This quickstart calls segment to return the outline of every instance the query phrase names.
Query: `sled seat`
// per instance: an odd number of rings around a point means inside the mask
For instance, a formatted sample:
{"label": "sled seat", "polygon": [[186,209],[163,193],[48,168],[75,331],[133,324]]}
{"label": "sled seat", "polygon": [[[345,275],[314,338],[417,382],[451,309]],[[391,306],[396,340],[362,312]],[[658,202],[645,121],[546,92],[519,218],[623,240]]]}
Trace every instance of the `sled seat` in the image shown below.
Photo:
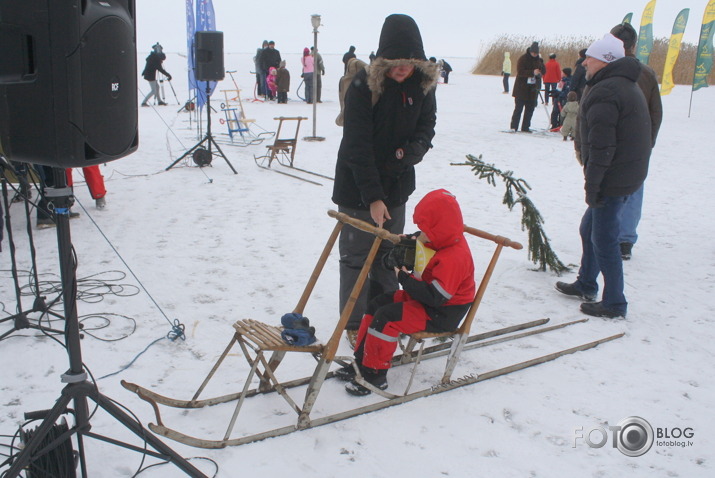
{"label": "sled seat", "polygon": [[283,327],[269,325],[259,321],[251,319],[243,319],[236,322],[233,326],[236,332],[244,339],[251,342],[259,351],[292,351],[299,352],[318,353],[322,352],[324,345],[295,346],[288,344],[282,339],[281,334]]}

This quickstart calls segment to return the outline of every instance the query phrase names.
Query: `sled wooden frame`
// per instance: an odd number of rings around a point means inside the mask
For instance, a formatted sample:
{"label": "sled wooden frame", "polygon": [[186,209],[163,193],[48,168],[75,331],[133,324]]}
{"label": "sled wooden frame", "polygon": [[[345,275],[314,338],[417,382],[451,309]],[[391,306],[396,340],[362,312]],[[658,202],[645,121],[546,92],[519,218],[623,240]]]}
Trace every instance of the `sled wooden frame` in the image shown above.
{"label": "sled wooden frame", "polygon": [[[472,235],[495,242],[496,247],[478,288],[472,305],[457,331],[438,334],[422,332],[411,335],[403,354],[394,357],[393,366],[414,363],[407,388],[403,395],[395,395],[375,388],[358,376],[357,381],[387,399],[380,402],[324,417],[311,418],[311,413],[325,380],[334,376],[329,370],[333,362],[343,365],[353,363],[352,357],[335,356],[346,325],[383,240],[399,243],[399,236],[344,214],[332,210],[327,213],[337,221],[294,311],[302,314],[309,298],[344,224],[376,235],[372,246],[354,287],[329,340],[325,343],[302,347],[289,346],[280,337],[281,328],[250,319],[239,320],[234,324],[235,334],[190,401],[167,397],[135,384],[122,380],[122,385],[152,405],[157,421],[148,425],[155,433],[191,446],[203,448],[220,448],[236,446],[319,426],[486,380],[559,358],[564,355],[587,349],[621,337],[622,333],[478,375],[471,374],[452,381],[451,375],[462,351],[559,329],[587,321],[583,319],[542,328],[550,319],[542,319],[515,325],[469,337],[471,326],[503,247],[522,248],[519,243],[466,226],[465,231]],[[233,401],[237,402],[223,439],[214,440],[197,438],[164,426],[158,404],[179,408],[199,408]],[[299,416],[296,424],[246,436],[230,438],[245,398],[276,391]],[[237,343],[251,368],[240,392],[207,399],[198,399],[224,360]],[[311,376],[284,382],[278,380],[275,373],[287,352],[311,353],[318,362]],[[439,383],[421,391],[409,393],[416,367],[422,359],[448,355],[445,371]],[[308,385],[303,403],[299,405],[289,396],[286,389]],[[425,339],[447,336],[453,340],[424,348]],[[417,343],[422,344],[416,356],[412,350]],[[258,378],[258,387],[250,388],[254,377]]]}

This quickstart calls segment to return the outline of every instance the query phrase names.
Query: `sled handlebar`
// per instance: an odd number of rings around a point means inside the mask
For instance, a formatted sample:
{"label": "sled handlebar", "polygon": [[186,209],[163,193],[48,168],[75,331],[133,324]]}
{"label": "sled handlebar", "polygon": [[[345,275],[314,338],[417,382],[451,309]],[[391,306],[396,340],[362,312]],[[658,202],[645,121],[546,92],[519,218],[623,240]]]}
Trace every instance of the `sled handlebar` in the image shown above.
{"label": "sled handlebar", "polygon": [[[345,224],[348,224],[356,228],[375,235],[384,240],[388,240],[397,245],[400,241],[400,236],[392,233],[386,230],[372,225],[364,221],[357,219],[345,214],[333,210],[329,210],[328,215]],[[520,251],[523,247],[519,242],[513,241],[505,237],[496,235],[468,226],[464,225],[464,231],[475,236],[492,241],[505,247],[510,247]]]}
{"label": "sled handlebar", "polygon": [[490,240],[505,247],[510,247],[517,250],[520,250],[524,247],[518,242],[512,241],[508,238],[502,236],[494,235],[478,229],[465,225],[464,228],[465,232],[478,237]]}
{"label": "sled handlebar", "polygon": [[374,235],[384,240],[387,240],[397,245],[400,241],[401,237],[382,228],[377,227],[358,219],[356,219],[346,214],[338,212],[334,210],[329,210],[328,215],[345,224],[348,224],[356,228]]}

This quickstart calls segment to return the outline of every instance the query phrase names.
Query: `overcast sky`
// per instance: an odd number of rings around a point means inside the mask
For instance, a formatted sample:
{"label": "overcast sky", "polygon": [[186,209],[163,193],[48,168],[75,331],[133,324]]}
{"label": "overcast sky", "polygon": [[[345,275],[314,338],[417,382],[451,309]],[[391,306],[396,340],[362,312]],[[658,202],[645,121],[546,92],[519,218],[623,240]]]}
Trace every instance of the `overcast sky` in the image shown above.
{"label": "overcast sky", "polygon": [[[224,31],[225,52],[254,52],[264,39],[276,41],[276,47],[283,52],[298,52],[312,43],[311,13],[323,16],[317,45],[323,53],[344,53],[350,45],[355,45],[359,57],[366,59],[371,50],[377,49],[380,30],[385,17],[392,13],[405,13],[415,18],[421,30],[427,56],[441,57],[477,57],[483,45],[504,34],[527,35],[537,40],[562,36],[581,36],[600,37],[630,12],[634,13],[632,23],[638,28],[647,0],[606,0],[582,2],[556,2],[525,0],[409,0],[363,0],[355,3],[338,0],[279,0],[265,1],[213,0],[217,21],[217,30]],[[137,0],[137,40],[140,57],[158,40],[168,52],[185,52],[185,0]],[[697,44],[703,13],[708,0],[657,0],[653,25],[654,37],[669,37],[675,17],[684,8],[691,8],[684,41]]]}

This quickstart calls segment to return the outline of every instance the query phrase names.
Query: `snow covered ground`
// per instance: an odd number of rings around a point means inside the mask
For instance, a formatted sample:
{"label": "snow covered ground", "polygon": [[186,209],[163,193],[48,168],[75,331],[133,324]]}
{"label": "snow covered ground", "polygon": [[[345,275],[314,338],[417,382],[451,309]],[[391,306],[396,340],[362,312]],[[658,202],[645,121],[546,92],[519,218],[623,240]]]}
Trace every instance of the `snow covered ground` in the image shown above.
{"label": "snow covered ground", "polygon": [[[624,264],[629,312],[627,320],[597,319],[539,336],[466,352],[453,377],[480,373],[622,332],[625,337],[524,371],[330,425],[235,448],[203,450],[164,440],[185,457],[207,457],[218,463],[218,477],[240,476],[449,477],[713,477],[715,377],[713,371],[715,230],[709,192],[714,178],[712,136],[715,90],[696,91],[689,119],[690,88],[679,86],[663,100],[665,115],[648,176],[639,240],[632,260]],[[252,156],[264,153],[265,145],[228,146],[220,111],[213,115],[215,133],[237,174],[220,158],[201,170],[187,160],[163,171],[198,140],[185,112],[176,112],[186,99],[183,57],[170,55],[164,66],[173,74],[178,103],[166,84],[168,107],[140,108],[140,148],[135,154],[101,167],[108,190],[106,210],[96,210],[78,170],[75,174],[78,218],[70,223],[80,282],[79,315],[84,318],[83,360],[95,379],[122,370],[97,382],[101,391],[132,411],[144,424],[154,421],[152,407],[120,386],[121,378],[173,397],[189,399],[228,342],[236,319],[251,318],[272,324],[293,309],[335,222],[325,212],[332,208],[330,180],[318,186],[258,168]],[[473,153],[531,185],[530,197],[545,219],[545,230],[562,262],[575,265],[580,259],[579,221],[584,209],[582,175],[571,145],[557,136],[505,134],[513,106],[512,96],[501,94],[501,78],[469,75],[473,60],[447,58],[455,69],[448,84],[438,87],[438,121],[434,147],[417,169],[418,187],[408,204],[408,220],[417,201],[430,190],[445,187],[458,196],[467,224],[527,244],[519,211],[509,212],[501,202],[504,186],[491,187],[465,167],[449,165]],[[558,323],[584,318],[577,302],[555,292],[553,283],[576,278],[535,271],[525,251],[504,250],[472,329],[484,331],[541,318]],[[2,435],[13,435],[26,412],[50,408],[61,391],[60,375],[68,368],[67,354],[58,342],[24,329],[0,343],[0,427]],[[322,104],[318,104],[317,133],[325,142],[299,142],[295,166],[331,176],[342,132],[333,121],[338,112],[337,89],[340,55],[327,55]],[[633,416],[642,417],[663,434],[691,429],[693,435],[673,446],[660,437],[643,457],[627,457],[610,444],[594,449],[578,436]],[[337,319],[337,252],[333,252],[305,312],[321,339],[327,340]],[[234,406],[224,405],[193,412],[165,410],[165,424],[201,438],[221,439]],[[92,477],[132,476],[140,466],[141,455],[87,439],[86,454]],[[312,119],[312,106],[297,100],[298,56],[287,56],[292,85],[289,104],[243,102],[248,117],[267,130],[275,131],[274,117],[303,115]],[[295,416],[279,397],[252,399],[247,419],[263,431],[293,423]],[[58,280],[57,242],[54,230],[33,230],[42,285]],[[352,409],[377,399],[349,397],[339,382],[327,381],[315,410]],[[21,284],[27,284],[30,265],[23,209],[15,203],[11,210]],[[237,353],[205,396],[238,392],[248,367]],[[17,310],[6,237],[1,257],[0,299],[8,315]],[[228,54],[225,59],[247,99],[253,98],[250,54]],[[315,363],[308,357],[288,357],[281,367],[284,379],[311,375]],[[93,431],[138,441],[101,411],[92,418]],[[442,359],[434,359],[418,373],[413,391],[437,382]],[[488,243],[472,241],[478,272],[483,270],[493,250]],[[140,476],[173,477],[181,473],[170,464],[145,470]],[[406,382],[408,370],[395,369],[388,376],[394,393]],[[186,341],[166,339],[175,319],[186,326]],[[547,115],[541,105],[534,115],[534,127],[547,127]],[[211,477],[215,466],[204,459],[191,461]],[[300,137],[312,134],[312,120],[301,127]],[[23,296],[23,307],[29,308],[33,297]],[[234,88],[228,77],[219,88]],[[344,340],[338,354],[350,353]]]}

